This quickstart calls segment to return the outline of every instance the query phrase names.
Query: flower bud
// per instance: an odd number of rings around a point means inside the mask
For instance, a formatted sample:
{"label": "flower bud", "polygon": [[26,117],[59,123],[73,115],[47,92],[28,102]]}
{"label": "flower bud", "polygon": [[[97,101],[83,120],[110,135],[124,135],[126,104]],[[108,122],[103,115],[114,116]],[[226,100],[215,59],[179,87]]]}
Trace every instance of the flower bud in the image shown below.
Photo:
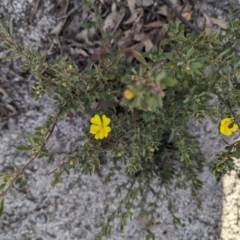
{"label": "flower bud", "polygon": [[135,97],[135,93],[131,90],[130,89],[126,89],[123,94],[124,95],[124,99],[125,98],[128,100],[130,100],[134,98]]}
{"label": "flower bud", "polygon": [[124,154],[122,153],[124,152],[121,151],[117,152],[116,156],[119,157],[120,157]]}
{"label": "flower bud", "polygon": [[68,85],[67,81],[63,81],[65,82],[62,82],[62,86],[67,87]]}
{"label": "flower bud", "polygon": [[44,136],[47,132],[48,131],[47,128],[42,128],[40,131]]}
{"label": "flower bud", "polygon": [[155,150],[153,147],[149,147],[149,151],[152,152],[156,151]]}
{"label": "flower bud", "polygon": [[70,165],[74,165],[75,162],[74,159],[71,159],[69,162]]}

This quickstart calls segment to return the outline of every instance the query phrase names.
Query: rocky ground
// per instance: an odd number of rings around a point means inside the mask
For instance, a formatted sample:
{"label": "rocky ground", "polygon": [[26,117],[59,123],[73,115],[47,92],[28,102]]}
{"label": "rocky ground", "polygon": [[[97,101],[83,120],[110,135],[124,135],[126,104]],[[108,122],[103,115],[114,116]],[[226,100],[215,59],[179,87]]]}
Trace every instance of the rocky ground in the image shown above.
{"label": "rocky ground", "polygon": [[[27,171],[28,182],[25,188],[20,191],[14,188],[10,191],[5,200],[5,210],[3,216],[0,220],[0,240],[25,240],[29,239],[44,240],[56,239],[61,240],[92,240],[99,223],[102,219],[104,205],[113,194],[111,186],[105,187],[98,175],[88,176],[81,176],[81,180],[77,183],[73,189],[69,189],[69,183],[78,177],[78,172],[73,172],[54,188],[51,187],[51,177],[45,177],[55,167],[47,164],[42,159],[35,162]],[[157,209],[158,216],[157,223],[153,228],[158,240],[215,240],[219,239],[226,240],[239,240],[239,230],[237,218],[240,213],[238,209],[240,192],[237,186],[239,181],[234,173],[224,179],[223,184],[218,184],[207,167],[199,177],[203,182],[203,188],[200,195],[203,204],[202,209],[197,215],[194,211],[195,205],[189,201],[189,190],[172,192],[171,198],[177,199],[178,209],[177,216],[181,218],[182,222],[180,226],[176,228],[172,225],[172,221],[167,209],[167,202],[163,202],[161,208]],[[5,110],[1,112],[0,135],[0,172],[5,171],[11,162],[19,166],[27,161],[27,156],[15,150],[16,145],[23,144],[26,139],[23,133],[32,131],[36,126],[40,126],[45,123],[48,114],[53,113],[53,104],[48,98],[42,98],[40,102],[34,101],[33,97],[29,92],[29,82],[27,78],[19,73],[19,64],[14,62],[0,65],[0,86],[1,100],[4,104]],[[27,0],[1,0],[0,5],[0,19],[5,21],[14,18],[14,37],[25,45],[30,44],[38,50],[52,37],[47,34],[58,25],[59,20],[54,13],[56,5],[54,1],[49,0],[41,1],[39,6],[35,5],[39,1]],[[214,159],[214,154],[223,148],[217,127],[207,118],[202,126],[192,124],[189,129],[197,138],[207,163]],[[52,140],[52,147],[59,152],[62,146],[69,148],[82,134],[81,130],[86,124],[86,118],[79,116],[62,121],[57,127],[58,138]],[[122,232],[114,230],[111,239],[118,240],[128,239],[139,240],[144,239],[141,220],[135,217]],[[224,19],[229,1],[201,1],[201,7],[210,17]],[[121,181],[122,176],[116,176],[116,181]],[[6,117],[7,111],[12,116]]]}

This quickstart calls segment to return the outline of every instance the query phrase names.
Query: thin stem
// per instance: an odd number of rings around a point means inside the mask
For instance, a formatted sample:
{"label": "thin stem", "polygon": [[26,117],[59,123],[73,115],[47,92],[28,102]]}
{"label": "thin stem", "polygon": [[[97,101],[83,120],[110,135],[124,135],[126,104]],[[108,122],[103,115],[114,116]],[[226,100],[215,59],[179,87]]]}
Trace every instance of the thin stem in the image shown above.
{"label": "thin stem", "polygon": [[65,162],[56,167],[56,168],[47,174],[46,176],[49,176],[55,172],[59,170],[70,162],[73,158],[68,159],[66,162]]}
{"label": "thin stem", "polygon": [[216,92],[213,93],[218,97],[218,98],[220,101],[221,102],[225,105],[230,112],[234,118],[235,119],[236,119],[236,115],[229,104],[223,99],[221,95]]}
{"label": "thin stem", "polygon": [[35,153],[33,155],[27,164],[25,165],[21,168],[10,182],[8,186],[0,195],[0,199],[4,197],[9,190],[13,185],[17,179],[21,176],[33,161],[38,157],[41,152],[41,151],[46,145],[54,130],[57,123],[57,121],[59,117],[60,116],[62,111],[59,111],[58,116],[57,114],[56,120],[53,124],[51,129],[50,130],[47,137],[46,138],[44,142],[41,146],[39,150]]}

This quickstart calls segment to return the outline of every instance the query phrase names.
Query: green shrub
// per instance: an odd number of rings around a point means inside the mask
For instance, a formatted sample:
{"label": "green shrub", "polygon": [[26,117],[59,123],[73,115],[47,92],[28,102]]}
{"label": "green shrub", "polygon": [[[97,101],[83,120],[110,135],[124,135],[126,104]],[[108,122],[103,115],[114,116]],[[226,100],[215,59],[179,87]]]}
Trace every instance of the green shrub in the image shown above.
{"label": "green shrub", "polygon": [[[45,94],[55,102],[55,115],[49,116],[46,125],[37,127],[35,132],[27,135],[30,143],[16,147],[20,150],[29,152],[30,160],[21,168],[14,167],[10,173],[1,173],[1,203],[0,212],[3,212],[3,200],[5,195],[11,187],[18,179],[19,189],[23,187],[26,181],[24,173],[27,167],[37,158],[53,156],[46,147],[57,122],[65,117],[69,113],[81,112],[83,116],[87,113],[92,115],[89,124],[89,128],[85,129],[84,144],[80,149],[65,156],[66,161],[54,171],[53,186],[61,180],[61,174],[75,168],[79,169],[79,173],[90,174],[103,167],[107,161],[113,165],[105,179],[106,184],[111,181],[120,164],[125,167],[125,173],[128,177],[126,182],[115,187],[117,196],[123,192],[118,208],[115,212],[109,212],[106,205],[106,222],[101,225],[101,229],[95,239],[99,239],[111,233],[111,224],[114,218],[119,217],[119,228],[123,229],[126,224],[127,219],[133,215],[135,209],[140,209],[140,216],[147,215],[149,225],[154,224],[154,212],[160,202],[148,202],[146,197],[152,194],[157,200],[168,197],[168,192],[175,188],[184,188],[189,184],[192,191],[192,197],[198,201],[198,190],[203,185],[198,178],[198,173],[202,171],[204,162],[196,141],[188,132],[189,121],[193,119],[201,123],[205,116],[209,116],[214,123],[219,123],[221,119],[225,119],[220,128],[222,133],[233,132],[238,129],[240,117],[236,111],[239,105],[240,88],[238,77],[240,69],[239,44],[239,34],[240,22],[232,19],[230,30],[224,35],[220,35],[219,31],[206,35],[185,34],[183,25],[171,22],[165,26],[169,36],[159,46],[155,46],[151,52],[147,53],[131,52],[135,59],[133,63],[127,62],[125,54],[118,54],[117,50],[112,52],[100,62],[91,66],[86,72],[80,72],[77,66],[60,58],[48,60],[31,48],[24,48],[12,39],[12,24],[7,28],[0,24],[0,39],[4,42],[5,52],[2,57],[3,61],[21,58],[23,62],[22,70],[30,72],[32,76],[37,77],[38,81],[31,86],[31,91],[37,100]],[[218,182],[224,174],[234,169],[233,157],[239,157],[239,140],[233,144],[226,143],[226,151],[218,154],[218,160],[211,166]],[[165,195],[161,195],[161,190],[153,188],[152,183],[157,181],[166,191]],[[173,206],[170,201],[169,210],[172,214],[174,223],[178,223],[179,219],[174,215]],[[146,226],[147,238],[155,238]]]}

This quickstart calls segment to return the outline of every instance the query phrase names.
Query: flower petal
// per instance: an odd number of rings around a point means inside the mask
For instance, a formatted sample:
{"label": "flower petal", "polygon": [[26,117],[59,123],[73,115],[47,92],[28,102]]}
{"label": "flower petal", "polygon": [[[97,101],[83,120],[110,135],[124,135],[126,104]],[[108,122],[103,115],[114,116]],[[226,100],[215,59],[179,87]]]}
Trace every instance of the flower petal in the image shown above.
{"label": "flower petal", "polygon": [[233,132],[236,132],[238,129],[238,125],[234,123],[233,127],[229,129]]}
{"label": "flower petal", "polygon": [[95,135],[95,139],[103,139],[105,134],[104,133],[104,129],[100,129],[100,131]]}
{"label": "flower petal", "polygon": [[228,123],[229,124],[235,119],[231,118],[226,118],[222,119],[220,124],[222,125]]}
{"label": "flower petal", "polygon": [[107,137],[109,132],[111,132],[111,127],[107,126],[108,127],[104,127],[104,132],[105,132],[104,136]]}
{"label": "flower petal", "polygon": [[102,122],[100,117],[97,113],[93,118],[90,119],[90,122],[96,125],[101,126],[102,124]]}
{"label": "flower petal", "polygon": [[105,127],[110,124],[111,120],[110,118],[106,117],[106,115],[103,115],[102,118],[103,126]]}
{"label": "flower petal", "polygon": [[224,135],[229,136],[232,134],[232,131],[229,129],[227,124],[225,123],[226,124],[221,124],[220,127],[220,133]]}
{"label": "flower petal", "polygon": [[100,126],[99,126],[92,124],[90,127],[90,133],[93,134],[97,134],[100,130]]}

